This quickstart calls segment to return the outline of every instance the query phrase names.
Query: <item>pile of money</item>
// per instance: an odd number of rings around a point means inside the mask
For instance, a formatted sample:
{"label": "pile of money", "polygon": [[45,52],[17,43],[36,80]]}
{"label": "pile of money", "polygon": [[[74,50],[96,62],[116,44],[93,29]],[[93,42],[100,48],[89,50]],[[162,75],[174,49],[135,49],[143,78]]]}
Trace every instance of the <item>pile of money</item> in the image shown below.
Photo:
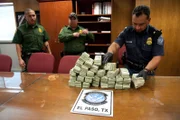
{"label": "pile of money", "polygon": [[134,85],[134,86],[136,89],[143,86],[145,82],[146,81],[142,78],[144,77],[137,77],[138,74],[133,74],[132,77],[132,81]]}
{"label": "pile of money", "polygon": [[[90,55],[85,52],[79,57],[80,58],[76,61],[76,65],[71,69],[69,73],[70,73],[69,86],[75,87],[79,87],[88,88],[92,86],[95,87],[107,88],[124,89],[128,89],[130,88],[131,80],[130,75],[127,69],[125,68],[117,68],[116,63],[110,62],[104,65],[102,65],[102,56],[100,55],[96,55],[94,59],[90,58]],[[139,86],[140,85],[137,83],[135,83],[139,85],[136,86]]]}

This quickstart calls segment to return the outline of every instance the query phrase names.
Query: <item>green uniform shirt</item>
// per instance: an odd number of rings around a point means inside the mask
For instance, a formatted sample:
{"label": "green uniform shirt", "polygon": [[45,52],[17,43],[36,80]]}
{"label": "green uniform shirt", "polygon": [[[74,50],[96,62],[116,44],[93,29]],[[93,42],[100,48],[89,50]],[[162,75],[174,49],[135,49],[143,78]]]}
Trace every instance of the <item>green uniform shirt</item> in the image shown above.
{"label": "green uniform shirt", "polygon": [[43,26],[42,26],[38,24],[36,24],[33,26],[28,25],[27,21],[25,24],[23,24],[17,28],[17,32],[15,34],[12,42],[17,44],[21,44],[22,46],[22,52],[24,53],[31,52],[42,51],[42,50],[44,43],[45,42],[49,40],[49,37]]}
{"label": "green uniform shirt", "polygon": [[79,26],[74,30],[72,30],[70,26],[66,26],[62,28],[58,36],[59,40],[64,43],[64,52],[70,54],[76,54],[81,53],[85,51],[85,43],[89,41],[94,41],[94,35],[92,33],[84,34],[80,34],[80,36],[79,37],[75,37],[74,38],[73,33],[78,32],[82,33],[81,32],[81,30],[85,29],[84,28],[80,26]]}

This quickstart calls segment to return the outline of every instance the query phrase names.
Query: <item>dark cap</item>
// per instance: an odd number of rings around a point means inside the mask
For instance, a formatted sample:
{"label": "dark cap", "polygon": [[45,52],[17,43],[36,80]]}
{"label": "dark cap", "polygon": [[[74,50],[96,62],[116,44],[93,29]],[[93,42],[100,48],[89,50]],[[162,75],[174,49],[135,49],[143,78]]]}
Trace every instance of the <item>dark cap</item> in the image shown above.
{"label": "dark cap", "polygon": [[69,18],[71,19],[73,16],[76,20],[77,18],[77,17],[76,13],[72,12],[71,14],[70,12]]}

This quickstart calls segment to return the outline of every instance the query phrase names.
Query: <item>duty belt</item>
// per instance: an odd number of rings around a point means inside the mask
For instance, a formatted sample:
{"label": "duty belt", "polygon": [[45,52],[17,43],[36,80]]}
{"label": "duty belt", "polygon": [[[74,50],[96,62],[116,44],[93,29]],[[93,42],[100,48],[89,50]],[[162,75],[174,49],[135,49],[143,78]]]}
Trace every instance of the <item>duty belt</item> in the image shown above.
{"label": "duty belt", "polygon": [[138,64],[133,62],[129,60],[126,60],[126,63],[131,67],[139,69],[144,69],[146,65],[144,64]]}

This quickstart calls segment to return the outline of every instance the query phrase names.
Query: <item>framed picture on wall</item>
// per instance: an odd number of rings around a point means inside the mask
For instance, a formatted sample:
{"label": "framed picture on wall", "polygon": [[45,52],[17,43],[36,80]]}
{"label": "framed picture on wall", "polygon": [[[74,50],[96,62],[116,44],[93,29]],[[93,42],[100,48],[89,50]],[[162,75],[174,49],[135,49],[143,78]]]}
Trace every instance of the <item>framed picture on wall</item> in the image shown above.
{"label": "framed picture on wall", "polygon": [[[17,27],[26,22],[24,14],[24,12],[17,12],[15,13],[16,15],[16,21]],[[38,23],[40,24],[40,15],[39,11],[35,11],[36,15],[37,19],[36,17]]]}

